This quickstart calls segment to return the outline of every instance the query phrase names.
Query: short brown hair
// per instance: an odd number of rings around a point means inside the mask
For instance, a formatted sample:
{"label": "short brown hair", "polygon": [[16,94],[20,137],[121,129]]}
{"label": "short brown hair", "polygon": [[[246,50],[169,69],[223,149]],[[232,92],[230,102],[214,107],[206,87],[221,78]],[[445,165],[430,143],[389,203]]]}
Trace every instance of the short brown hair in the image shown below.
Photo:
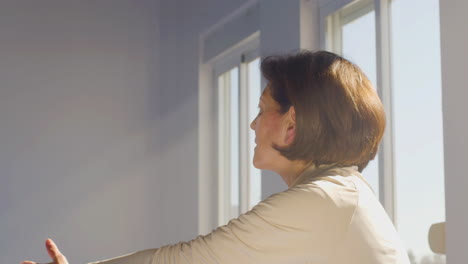
{"label": "short brown hair", "polygon": [[385,112],[377,93],[368,79],[359,67],[347,60],[333,53],[324,51],[313,52],[307,51],[302,51],[296,54],[269,56],[262,60],[261,67],[262,74],[269,82],[270,92],[273,99],[279,103],[281,115],[285,113],[294,105],[296,116],[296,135],[294,141],[288,146],[283,148],[273,145],[281,154],[290,160],[301,160],[313,163],[317,166],[324,164],[338,164],[344,166],[357,165],[361,172],[377,153],[379,144],[385,129]]}

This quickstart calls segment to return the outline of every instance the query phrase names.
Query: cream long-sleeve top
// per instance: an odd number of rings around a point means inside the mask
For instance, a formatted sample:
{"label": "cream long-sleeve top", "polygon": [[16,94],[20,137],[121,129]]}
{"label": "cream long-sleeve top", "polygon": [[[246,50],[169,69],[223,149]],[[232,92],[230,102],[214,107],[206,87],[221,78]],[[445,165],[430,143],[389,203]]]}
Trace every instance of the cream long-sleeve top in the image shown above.
{"label": "cream long-sleeve top", "polygon": [[310,167],[303,172],[287,190],[273,195],[256,205],[253,209],[206,235],[198,237],[188,242],[183,242],[154,249],[150,249],[111,259],[92,263],[93,264],[183,264],[187,263],[208,264],[286,263],[291,264],[307,263],[320,264],[409,264],[408,256],[390,219],[365,180],[359,173],[356,167]]}

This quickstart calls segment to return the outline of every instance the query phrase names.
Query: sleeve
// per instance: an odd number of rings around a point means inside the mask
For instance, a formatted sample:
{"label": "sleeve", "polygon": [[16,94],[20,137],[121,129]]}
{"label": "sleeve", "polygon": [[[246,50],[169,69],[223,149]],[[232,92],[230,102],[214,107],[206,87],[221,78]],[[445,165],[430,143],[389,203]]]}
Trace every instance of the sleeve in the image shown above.
{"label": "sleeve", "polygon": [[[198,237],[190,241],[166,246],[147,252],[148,257],[144,257],[142,252],[135,255],[142,254],[142,257],[134,260],[131,256],[123,257],[122,261],[104,262],[96,262],[102,264],[181,264],[254,263],[258,264],[263,263],[322,263],[332,252],[332,248],[345,233],[354,209],[351,205],[347,208],[318,188],[312,189],[295,188],[273,195],[261,202],[250,211],[231,221],[226,225],[219,227],[207,235]],[[123,259],[128,257],[128,261]]]}

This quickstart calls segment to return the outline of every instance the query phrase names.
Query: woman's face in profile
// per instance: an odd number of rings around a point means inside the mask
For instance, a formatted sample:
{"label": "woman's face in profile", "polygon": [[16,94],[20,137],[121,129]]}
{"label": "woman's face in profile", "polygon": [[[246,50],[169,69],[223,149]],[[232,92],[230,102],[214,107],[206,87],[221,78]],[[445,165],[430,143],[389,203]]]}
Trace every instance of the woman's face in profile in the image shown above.
{"label": "woman's face in profile", "polygon": [[285,146],[284,140],[285,136],[283,130],[283,115],[280,114],[280,106],[271,96],[269,86],[267,86],[263,92],[259,102],[259,112],[257,116],[250,125],[251,129],[255,131],[255,140],[256,146],[254,152],[253,163],[256,168],[261,169],[273,170],[274,172],[279,160],[284,159],[279,152],[272,147],[273,142],[274,143],[279,146]]}

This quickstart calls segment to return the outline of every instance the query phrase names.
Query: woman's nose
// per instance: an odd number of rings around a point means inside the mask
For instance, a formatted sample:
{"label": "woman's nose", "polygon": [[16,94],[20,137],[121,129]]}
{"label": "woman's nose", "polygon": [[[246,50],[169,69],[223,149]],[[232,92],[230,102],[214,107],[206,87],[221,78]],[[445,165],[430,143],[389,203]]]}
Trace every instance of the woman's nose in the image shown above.
{"label": "woman's nose", "polygon": [[256,120],[258,118],[256,118],[251,122],[250,127],[252,130],[255,130],[255,126]]}

